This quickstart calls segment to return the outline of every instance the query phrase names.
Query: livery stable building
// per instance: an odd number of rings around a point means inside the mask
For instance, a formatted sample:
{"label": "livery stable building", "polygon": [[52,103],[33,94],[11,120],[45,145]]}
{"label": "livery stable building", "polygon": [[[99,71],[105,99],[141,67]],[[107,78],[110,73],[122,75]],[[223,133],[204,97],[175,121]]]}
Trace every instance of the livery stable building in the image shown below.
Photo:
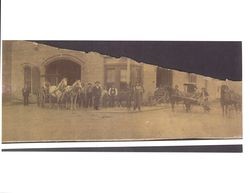
{"label": "livery stable building", "polygon": [[207,88],[210,96],[210,100],[217,100],[220,96],[220,85],[225,84],[237,92],[241,94],[241,82],[227,81],[223,81],[195,74],[162,68],[158,67],[156,63],[152,65],[143,63],[139,63],[131,59],[123,57],[119,58],[112,57],[93,52],[88,53],[79,51],[58,48],[32,42],[28,41],[7,41],[2,42],[3,51],[2,60],[3,67],[2,76],[2,89],[4,102],[16,102],[22,100],[22,89],[24,84],[28,84],[31,89],[31,101],[35,101],[35,96],[37,91],[46,79],[53,85],[57,85],[63,77],[67,77],[69,85],[73,84],[76,80],[80,80],[85,83],[93,83],[98,80],[103,87],[108,87],[113,83],[120,91],[129,83],[133,84],[137,81],[141,82],[145,90],[143,98],[145,102],[154,92],[157,87],[162,86],[173,86],[178,85],[180,90],[184,92],[184,83],[195,83],[200,90],[203,87]]}

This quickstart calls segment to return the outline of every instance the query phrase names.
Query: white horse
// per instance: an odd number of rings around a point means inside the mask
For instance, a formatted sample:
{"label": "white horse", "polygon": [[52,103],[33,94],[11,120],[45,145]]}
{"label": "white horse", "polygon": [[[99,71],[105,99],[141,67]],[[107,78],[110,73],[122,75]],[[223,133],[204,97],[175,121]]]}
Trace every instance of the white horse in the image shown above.
{"label": "white horse", "polygon": [[66,108],[68,108],[69,107],[69,103],[70,103],[70,108],[71,110],[75,110],[77,105],[77,99],[80,94],[80,93],[82,89],[81,81],[79,80],[78,80],[71,86],[67,86],[62,94],[61,100],[64,100],[66,103]]}
{"label": "white horse", "polygon": [[52,109],[52,104],[55,103],[58,105],[58,109],[59,108],[62,98],[63,93],[65,89],[67,86],[67,79],[65,78],[63,78],[58,85],[59,86],[51,85],[53,86],[49,86],[49,100],[50,106]]}
{"label": "white horse", "polygon": [[49,103],[51,108],[53,107],[53,103],[55,103],[58,105],[58,109],[61,101],[61,99],[63,92],[64,91],[59,90],[58,87],[53,85],[54,86],[50,86],[49,89]]}

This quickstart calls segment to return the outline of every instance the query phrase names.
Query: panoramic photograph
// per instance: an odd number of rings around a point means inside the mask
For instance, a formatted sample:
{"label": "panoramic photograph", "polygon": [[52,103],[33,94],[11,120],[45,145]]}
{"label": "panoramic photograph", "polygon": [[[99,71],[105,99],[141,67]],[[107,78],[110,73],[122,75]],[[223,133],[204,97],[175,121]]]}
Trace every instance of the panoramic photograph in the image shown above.
{"label": "panoramic photograph", "polygon": [[[154,54],[154,60],[148,60],[149,53],[145,48],[138,52],[133,51],[139,46],[133,42],[131,55],[124,51],[119,56],[112,51],[124,48],[124,43],[112,41],[113,50],[101,45],[104,52],[94,42],[79,41],[75,42],[49,41],[24,41],[8,40],[3,41],[2,74],[3,79],[2,84],[2,143],[30,142],[97,141],[127,141],[150,140],[197,139],[242,139],[242,84],[241,77],[237,79],[217,76],[218,72],[226,70],[219,65],[220,61],[229,57],[234,61],[232,71],[242,67],[237,60],[241,60],[241,55],[234,55],[229,51],[224,55],[209,54],[212,48],[205,45],[201,48],[200,43],[192,43],[193,50],[196,46],[204,52],[202,56],[191,49],[184,46],[189,43],[167,42],[160,42],[150,45],[150,50],[161,50],[167,47],[166,55],[161,52]],[[207,70],[209,65],[214,66],[213,71]],[[190,67],[192,62],[196,64],[196,68]],[[161,64],[163,59],[167,65]],[[227,66],[232,69],[232,64]],[[200,59],[198,64],[196,58]]]}

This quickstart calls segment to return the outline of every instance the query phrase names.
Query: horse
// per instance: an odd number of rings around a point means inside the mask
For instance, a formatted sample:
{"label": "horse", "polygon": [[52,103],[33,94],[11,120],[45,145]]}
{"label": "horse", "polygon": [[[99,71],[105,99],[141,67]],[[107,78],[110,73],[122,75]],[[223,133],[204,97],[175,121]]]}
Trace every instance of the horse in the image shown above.
{"label": "horse", "polygon": [[[78,99],[80,94],[82,90],[82,85],[80,80],[75,81],[72,86],[67,86],[62,94],[61,101],[64,101],[65,103],[66,109],[70,108],[71,110],[75,110],[77,107],[77,99]],[[70,103],[70,107],[69,105]]]}
{"label": "horse", "polygon": [[62,102],[62,97],[66,87],[67,87],[67,79],[65,78],[63,78],[58,85],[59,86],[54,85],[50,86],[51,85],[46,86],[48,87],[48,95],[50,107],[51,109],[53,106],[53,104],[57,104],[58,109],[61,106]]}
{"label": "horse", "polygon": [[230,112],[231,109],[234,109],[236,112],[241,111],[241,96],[233,91],[232,89],[231,91],[227,85],[222,85],[221,87],[220,104],[221,102],[222,112],[223,116],[228,116]]}
{"label": "horse", "polygon": [[167,92],[166,93],[168,100],[171,105],[171,108],[174,113],[175,110],[175,105],[182,101],[182,94],[183,96],[182,92],[171,87],[167,87],[166,90]]}
{"label": "horse", "polygon": [[49,87],[49,92],[48,96],[49,100],[49,104],[50,108],[53,108],[53,104],[57,104],[57,105],[59,109],[61,101],[62,97],[61,99],[63,92],[63,91],[58,89],[58,87],[54,85],[53,85]]}

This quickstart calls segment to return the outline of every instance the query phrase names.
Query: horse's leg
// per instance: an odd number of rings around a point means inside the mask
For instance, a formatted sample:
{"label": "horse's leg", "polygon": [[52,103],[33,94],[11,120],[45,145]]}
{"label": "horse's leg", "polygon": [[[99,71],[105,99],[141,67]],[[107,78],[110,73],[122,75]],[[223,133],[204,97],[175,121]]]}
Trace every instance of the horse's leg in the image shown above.
{"label": "horse's leg", "polygon": [[228,114],[228,105],[226,104],[224,108],[225,108],[225,116],[229,115]]}
{"label": "horse's leg", "polygon": [[41,99],[41,106],[43,109],[45,102],[45,98],[44,94],[42,94]]}
{"label": "horse's leg", "polygon": [[73,110],[73,96],[71,94],[70,99],[70,109]]}
{"label": "horse's leg", "polygon": [[52,96],[49,96],[49,108],[52,108]]}
{"label": "horse's leg", "polygon": [[185,104],[186,111],[187,113],[191,111],[191,104],[187,102],[183,103]]}
{"label": "horse's leg", "polygon": [[65,97],[65,108],[67,111],[68,107],[68,99],[69,98]]}
{"label": "horse's leg", "polygon": [[74,97],[73,95],[73,106],[74,104],[73,109],[76,110],[77,108],[77,97],[78,99],[77,93]]}
{"label": "horse's leg", "polygon": [[238,108],[237,103],[234,103],[235,114],[239,113],[238,112]]}
{"label": "horse's leg", "polygon": [[221,104],[222,114],[224,118],[224,106],[225,105]]}
{"label": "horse's leg", "polygon": [[77,95],[73,96],[73,109],[76,110],[77,106]]}
{"label": "horse's leg", "polygon": [[57,96],[57,101],[56,99],[57,106],[57,110],[59,110],[60,106],[60,98],[61,97]]}
{"label": "horse's leg", "polygon": [[189,111],[188,104],[186,103],[185,102],[185,107],[187,114]]}
{"label": "horse's leg", "polygon": [[171,104],[172,112],[176,111],[175,110],[174,108],[175,106],[175,101],[173,100],[171,100]]}

